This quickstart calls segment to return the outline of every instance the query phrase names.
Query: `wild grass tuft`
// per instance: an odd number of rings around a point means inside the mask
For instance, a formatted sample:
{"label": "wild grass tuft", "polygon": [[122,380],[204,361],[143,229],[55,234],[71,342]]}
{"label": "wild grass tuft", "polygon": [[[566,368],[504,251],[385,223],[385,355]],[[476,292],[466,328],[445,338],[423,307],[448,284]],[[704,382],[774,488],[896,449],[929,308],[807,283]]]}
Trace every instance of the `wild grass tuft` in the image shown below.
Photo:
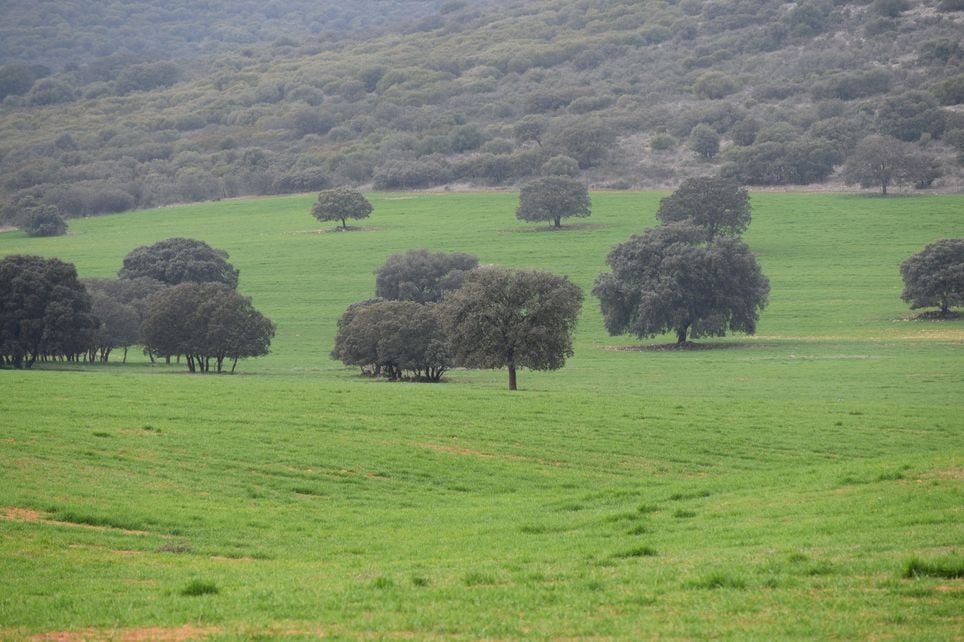
{"label": "wild grass tuft", "polygon": [[946,557],[930,560],[924,560],[916,556],[907,560],[903,566],[902,577],[909,578],[934,577],[938,578],[957,579],[964,578],[964,557]]}
{"label": "wild grass tuft", "polygon": [[613,554],[613,557],[618,558],[628,558],[651,557],[657,555],[657,551],[649,546],[638,546],[627,550],[618,552]]}
{"label": "wild grass tuft", "polygon": [[733,589],[742,590],[746,588],[746,582],[742,578],[717,571],[698,580],[691,583],[689,587],[700,589]]}
{"label": "wild grass tuft", "polygon": [[183,596],[197,596],[218,594],[219,590],[216,584],[213,582],[201,580],[191,580],[179,593]]}

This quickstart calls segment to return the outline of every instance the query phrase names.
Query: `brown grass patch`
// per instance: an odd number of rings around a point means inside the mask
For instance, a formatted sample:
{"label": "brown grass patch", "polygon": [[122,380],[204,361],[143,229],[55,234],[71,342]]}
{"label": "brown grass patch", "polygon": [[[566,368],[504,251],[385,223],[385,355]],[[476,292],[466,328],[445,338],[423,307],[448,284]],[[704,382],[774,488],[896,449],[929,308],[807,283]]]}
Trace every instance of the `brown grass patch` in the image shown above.
{"label": "brown grass patch", "polygon": [[15,521],[25,521],[34,522],[43,520],[44,514],[38,511],[27,509],[12,507],[4,508],[3,518],[8,520]]}

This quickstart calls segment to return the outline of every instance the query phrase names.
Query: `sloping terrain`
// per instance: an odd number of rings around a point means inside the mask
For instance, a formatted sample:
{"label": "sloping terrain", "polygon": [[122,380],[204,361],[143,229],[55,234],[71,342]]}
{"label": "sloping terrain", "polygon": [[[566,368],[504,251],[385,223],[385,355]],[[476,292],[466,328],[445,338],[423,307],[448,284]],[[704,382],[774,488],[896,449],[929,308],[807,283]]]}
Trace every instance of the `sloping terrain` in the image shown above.
{"label": "sloping terrain", "polygon": [[920,179],[936,189],[959,190],[964,139],[964,79],[960,41],[964,16],[955,0],[876,0],[872,3],[782,2],[771,0],[606,1],[370,2],[359,3],[203,3],[93,3],[51,7],[49,3],[5,2],[0,54],[0,172],[6,203],[32,196],[73,216],[237,195],[311,191],[335,184],[367,185],[377,189],[422,188],[445,185],[513,186],[545,171],[547,161],[603,187],[673,186],[686,176],[722,171],[756,185],[819,184],[830,180],[861,138],[880,132],[913,143],[939,165],[941,177]]}

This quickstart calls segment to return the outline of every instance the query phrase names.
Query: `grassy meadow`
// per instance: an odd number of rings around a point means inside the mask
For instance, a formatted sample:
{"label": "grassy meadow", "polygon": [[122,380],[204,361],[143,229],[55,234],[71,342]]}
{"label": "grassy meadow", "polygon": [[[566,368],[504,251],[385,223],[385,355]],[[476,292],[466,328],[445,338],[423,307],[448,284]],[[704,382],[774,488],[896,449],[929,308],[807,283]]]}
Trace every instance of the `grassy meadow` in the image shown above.
{"label": "grassy meadow", "polygon": [[[0,639],[72,640],[399,639],[961,639],[964,629],[964,320],[922,321],[901,300],[900,262],[936,238],[964,237],[964,196],[878,198],[852,195],[753,193],[753,222],[745,237],[771,281],[771,297],[755,335],[700,341],[707,349],[678,352],[651,348],[675,341],[671,335],[647,341],[607,335],[590,288],[611,247],[654,223],[660,193],[594,192],[593,214],[558,231],[515,221],[515,193],[373,194],[374,214],[344,233],[309,216],[313,195],[202,204],[72,221],[68,237],[34,240],[14,231],[0,234],[0,254],[37,253],[74,262],[81,276],[114,276],[131,248],[173,236],[197,237],[226,250],[241,273],[239,289],[279,326],[270,356],[239,363],[237,376],[187,375],[185,367],[152,365],[135,348],[126,364],[0,371]],[[540,268],[567,275],[587,291],[572,359],[558,372],[519,371],[519,392],[508,392],[505,371],[454,371],[439,385],[371,381],[329,359],[337,319],[349,303],[372,296],[375,270],[391,254],[417,248],[475,253],[483,263]]]}

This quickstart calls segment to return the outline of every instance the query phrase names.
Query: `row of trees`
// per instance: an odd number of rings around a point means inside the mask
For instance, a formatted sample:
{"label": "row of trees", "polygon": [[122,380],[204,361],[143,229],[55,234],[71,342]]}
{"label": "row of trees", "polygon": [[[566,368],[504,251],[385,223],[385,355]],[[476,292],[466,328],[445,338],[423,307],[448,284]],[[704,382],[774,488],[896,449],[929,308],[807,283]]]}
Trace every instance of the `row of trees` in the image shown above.
{"label": "row of trees", "polygon": [[0,261],[0,367],[29,368],[38,360],[58,359],[107,363],[113,350],[123,349],[125,362],[129,346],[142,345],[150,358],[184,358],[190,372],[223,371],[229,361],[233,372],[239,359],[267,354],[276,326],[253,307],[250,299],[236,292],[238,272],[227,260],[227,253],[192,239],[174,238],[136,249],[127,255],[116,279],[78,279],[73,265],[57,260],[31,256],[9,256]]}

